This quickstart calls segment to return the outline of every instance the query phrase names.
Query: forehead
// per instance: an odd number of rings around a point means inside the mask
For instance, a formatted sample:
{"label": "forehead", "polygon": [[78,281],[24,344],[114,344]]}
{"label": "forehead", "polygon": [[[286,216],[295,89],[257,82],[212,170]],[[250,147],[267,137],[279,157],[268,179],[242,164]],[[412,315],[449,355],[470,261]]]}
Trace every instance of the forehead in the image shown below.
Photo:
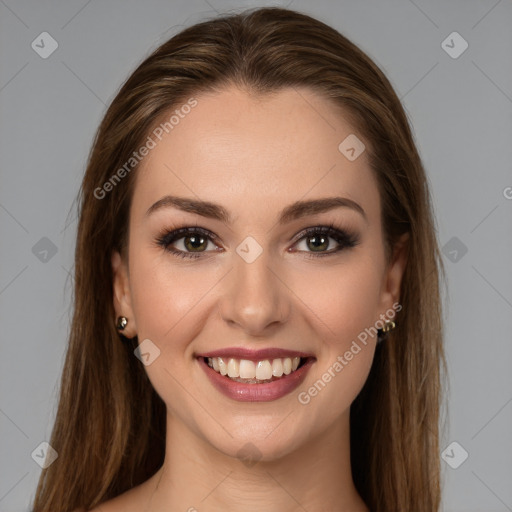
{"label": "forehead", "polygon": [[[354,160],[349,160],[339,148],[340,142],[355,135],[355,128],[334,104],[309,89],[286,88],[274,93],[256,96],[232,86],[219,92],[195,95],[196,105],[192,108],[182,108],[178,104],[161,120],[166,123],[175,112],[172,125],[168,124],[160,140],[152,134],[155,144],[141,163],[137,172],[132,208],[134,215],[141,215],[165,193],[220,203],[234,212],[236,217],[244,212],[259,218],[281,210],[284,205],[302,199],[341,195],[362,204],[369,217],[379,213],[379,195],[375,179],[369,167],[365,150]],[[357,132],[357,137],[363,142],[363,136]]]}

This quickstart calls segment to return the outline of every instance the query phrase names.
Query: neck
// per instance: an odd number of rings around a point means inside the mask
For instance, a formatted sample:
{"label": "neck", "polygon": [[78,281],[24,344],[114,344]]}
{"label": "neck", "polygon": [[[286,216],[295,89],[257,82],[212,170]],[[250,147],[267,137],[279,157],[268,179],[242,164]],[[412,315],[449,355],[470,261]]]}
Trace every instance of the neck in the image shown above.
{"label": "neck", "polygon": [[177,418],[169,414],[167,418],[166,453],[164,464],[148,483],[148,511],[179,510],[190,512],[205,512],[222,510],[226,512],[243,510],[249,512],[264,510],[268,512],[289,512],[301,510],[328,510],[334,512],[369,512],[353,485],[350,463],[349,417],[348,412],[338,422],[299,449],[273,460],[244,461],[227,455],[217,450],[203,438],[199,437]]}

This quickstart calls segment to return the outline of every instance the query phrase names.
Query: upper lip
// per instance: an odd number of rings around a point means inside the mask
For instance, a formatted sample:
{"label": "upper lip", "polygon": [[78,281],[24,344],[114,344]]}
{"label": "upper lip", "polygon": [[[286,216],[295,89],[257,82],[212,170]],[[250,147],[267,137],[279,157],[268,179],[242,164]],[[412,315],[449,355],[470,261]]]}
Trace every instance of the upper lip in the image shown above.
{"label": "upper lip", "polygon": [[230,348],[225,348],[198,354],[197,357],[230,357],[238,359],[242,359],[256,361],[260,361],[269,359],[301,357],[302,358],[315,357],[310,353],[299,351],[277,348],[269,348],[256,350],[242,347],[232,347]]}

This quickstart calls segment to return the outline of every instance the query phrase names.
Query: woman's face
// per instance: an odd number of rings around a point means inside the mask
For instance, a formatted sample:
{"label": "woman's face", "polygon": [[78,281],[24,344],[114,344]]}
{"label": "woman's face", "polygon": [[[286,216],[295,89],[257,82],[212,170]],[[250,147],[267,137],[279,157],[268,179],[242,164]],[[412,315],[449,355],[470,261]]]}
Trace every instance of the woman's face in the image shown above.
{"label": "woman's face", "polygon": [[[275,94],[255,97],[232,86],[219,93],[197,95],[195,108],[180,110],[179,122],[155,144],[138,168],[129,224],[129,267],[114,253],[116,313],[128,317],[127,337],[138,336],[150,381],[166,404],[171,419],[207,444],[233,457],[249,442],[258,449],[258,458],[268,460],[290,453],[348,418],[349,407],[364,384],[372,363],[376,339],[372,327],[382,327],[382,314],[392,319],[405,263],[403,252],[386,265],[381,227],[379,191],[362,147],[354,144],[354,130],[329,101],[307,89],[285,89]],[[260,379],[254,383],[242,383],[230,378],[241,371]],[[302,356],[300,368],[288,374],[290,361]],[[179,228],[190,228],[190,232],[166,237],[167,233]],[[203,356],[223,355],[210,363],[217,368],[210,368]],[[317,231],[322,227],[332,226],[332,231]],[[222,375],[223,361],[228,375]]]}

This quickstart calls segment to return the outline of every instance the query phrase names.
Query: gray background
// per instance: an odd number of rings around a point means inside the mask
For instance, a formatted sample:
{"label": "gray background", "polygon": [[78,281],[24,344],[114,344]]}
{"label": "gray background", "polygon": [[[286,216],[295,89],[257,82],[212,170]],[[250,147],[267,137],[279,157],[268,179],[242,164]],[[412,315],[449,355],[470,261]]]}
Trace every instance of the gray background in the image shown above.
{"label": "gray background", "polygon": [[[30,453],[50,437],[70,315],[73,254],[76,221],[72,205],[82,177],[93,135],[106,107],[130,72],[152,49],[184,27],[222,11],[266,5],[288,5],[331,24],[367,52],[389,77],[407,109],[430,181],[437,216],[439,241],[444,248],[449,290],[446,306],[446,344],[450,376],[448,431],[442,442],[443,449],[455,440],[460,446],[449,452],[451,462],[460,460],[463,447],[470,455],[456,470],[443,461],[444,511],[512,511],[512,340],[512,171],[512,4],[511,0],[434,1],[418,0],[330,1],[254,2],[214,0],[176,1],[87,1],[49,2],[0,0],[0,264],[0,310],[1,346],[0,369],[0,511],[27,511],[41,470]],[[30,45],[45,30],[58,42],[58,49],[44,60]],[[456,30],[470,45],[458,58],[453,58],[441,47],[444,40]],[[461,41],[447,41],[457,51]]]}

